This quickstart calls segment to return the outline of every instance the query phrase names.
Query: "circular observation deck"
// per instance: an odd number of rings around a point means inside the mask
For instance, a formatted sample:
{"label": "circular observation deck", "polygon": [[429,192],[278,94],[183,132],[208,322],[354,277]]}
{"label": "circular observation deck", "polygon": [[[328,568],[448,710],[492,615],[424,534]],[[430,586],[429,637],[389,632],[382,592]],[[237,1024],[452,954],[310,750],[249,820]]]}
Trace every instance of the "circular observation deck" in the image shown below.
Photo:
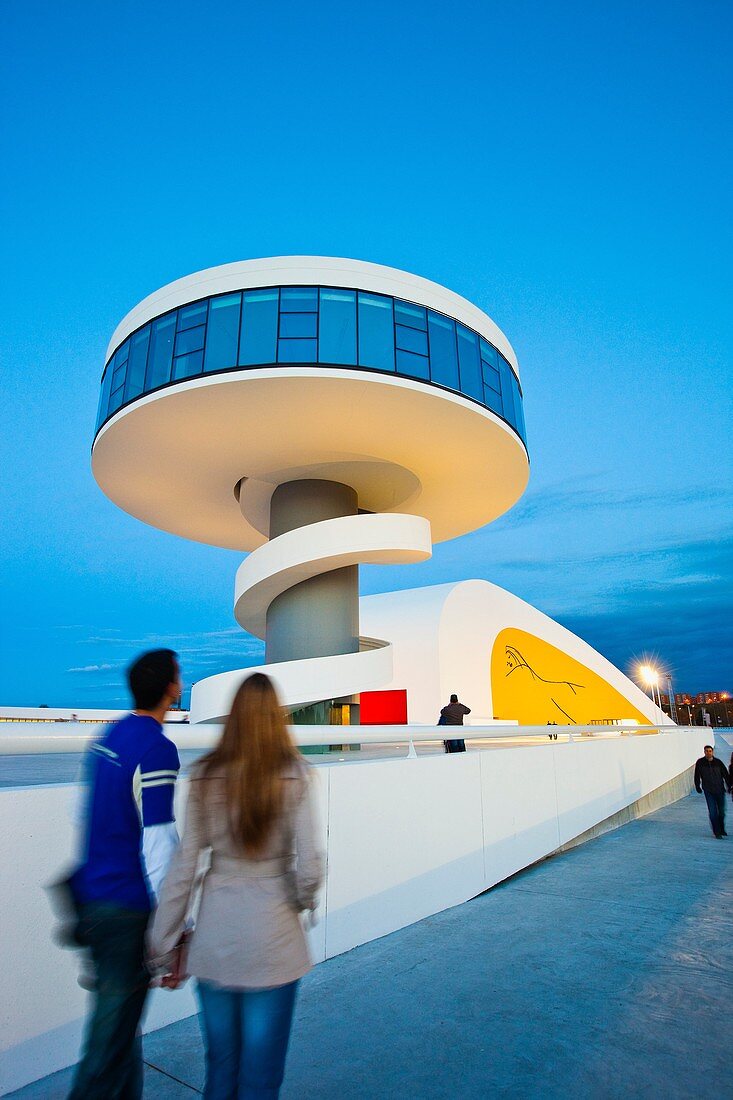
{"label": "circular observation deck", "polygon": [[415,515],[429,519],[434,543],[461,535],[495,519],[514,504],[526,487],[529,469],[517,361],[510,344],[491,319],[466,300],[427,280],[369,262],[318,257],[284,257],[227,264],[180,279],[145,299],[119,324],[108,349],[92,456],[93,473],[103,491],[123,509],[151,525],[197,541],[249,552],[269,539],[270,501],[276,487],[295,480],[323,480],[352,486],[362,511]]}

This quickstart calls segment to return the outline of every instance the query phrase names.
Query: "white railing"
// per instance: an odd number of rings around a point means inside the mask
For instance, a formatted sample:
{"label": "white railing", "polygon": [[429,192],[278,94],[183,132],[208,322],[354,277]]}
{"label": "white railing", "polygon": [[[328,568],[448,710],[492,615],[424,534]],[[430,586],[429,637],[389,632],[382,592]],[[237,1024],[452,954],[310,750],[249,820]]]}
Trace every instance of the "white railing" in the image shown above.
{"label": "white railing", "polygon": [[[674,780],[667,798],[678,797],[691,788],[690,769],[711,736],[709,729],[670,727],[652,730],[665,736],[639,736],[651,727],[431,727],[300,727],[296,732],[302,743],[421,744],[452,735],[465,737],[474,751],[452,756],[422,752],[416,759],[376,752],[366,763],[341,764],[336,754],[322,756],[312,774],[321,849],[326,853],[326,876],[317,925],[308,933],[314,960],[329,958],[471,898],[558,849],[606,819],[635,804],[643,812],[646,797]],[[72,783],[0,788],[0,830],[4,843],[0,872],[0,894],[5,900],[0,956],[4,998],[0,1018],[0,1095],[75,1062],[83,1029],[86,996],[76,983],[76,961],[72,952],[60,952],[51,938],[53,917],[41,885],[59,879],[76,847],[73,807],[78,806],[78,787]],[[150,1031],[197,1011],[189,986],[175,993],[157,991],[151,999],[145,1027]],[[195,748],[203,748],[202,733],[215,740],[221,727],[168,726]],[[178,819],[184,814],[187,781],[177,784]],[[518,800],[517,790],[532,793]]]}
{"label": "white railing", "polygon": [[[341,745],[407,745],[409,757],[416,756],[415,744],[455,739],[486,742],[503,741],[551,740],[566,743],[588,738],[643,736],[667,733],[684,728],[672,725],[656,726],[598,725],[554,726],[527,726],[505,725],[477,726],[443,726],[414,724],[395,726],[347,726],[319,725],[291,727],[296,743],[302,747]],[[99,734],[106,724],[79,726],[68,724],[30,722],[25,725],[14,722],[0,726],[0,755],[35,755],[59,753],[81,753]],[[221,736],[222,728],[219,724],[190,724],[179,722],[165,724],[165,732],[181,750],[204,751],[214,746]]]}

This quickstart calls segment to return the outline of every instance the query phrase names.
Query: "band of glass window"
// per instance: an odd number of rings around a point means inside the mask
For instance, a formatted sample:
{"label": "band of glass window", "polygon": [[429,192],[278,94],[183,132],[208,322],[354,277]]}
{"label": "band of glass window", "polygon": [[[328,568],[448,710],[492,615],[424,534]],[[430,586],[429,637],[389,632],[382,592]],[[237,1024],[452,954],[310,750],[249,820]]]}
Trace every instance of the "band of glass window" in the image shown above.
{"label": "band of glass window", "polygon": [[162,315],[133,333],[108,361],[102,380],[97,429],[123,405],[166,384],[210,373],[250,366],[284,364],[323,364],[364,367],[431,382],[475,400],[505,419],[526,443],[521,388],[512,368],[498,349],[469,328],[447,316],[420,305],[369,292],[329,287],[278,287],[243,291],[204,299]]}

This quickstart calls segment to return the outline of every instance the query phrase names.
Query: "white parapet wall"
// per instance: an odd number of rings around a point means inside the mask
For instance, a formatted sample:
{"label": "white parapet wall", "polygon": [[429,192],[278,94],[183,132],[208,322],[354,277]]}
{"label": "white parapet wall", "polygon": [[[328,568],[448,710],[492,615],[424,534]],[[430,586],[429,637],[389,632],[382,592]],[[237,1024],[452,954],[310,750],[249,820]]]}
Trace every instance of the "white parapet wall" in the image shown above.
{"label": "white parapet wall", "polygon": [[[320,805],[322,841],[327,853],[327,876],[319,923],[310,935],[314,959],[321,961],[469,899],[539,859],[685,772],[702,752],[706,730],[675,728],[658,734],[514,745],[447,756],[435,755],[326,764],[313,769]],[[10,1091],[76,1061],[88,996],[77,986],[77,954],[57,948],[51,939],[53,920],[43,885],[58,877],[69,864],[74,832],[72,809],[79,789],[69,785],[0,789],[0,824],[5,848],[0,873],[3,933],[0,960],[4,994],[0,1014],[0,1092]],[[149,1004],[145,1030],[153,1030],[196,1011],[191,985],[175,993],[155,991]],[[179,816],[184,817],[186,786],[182,781],[177,795]]]}

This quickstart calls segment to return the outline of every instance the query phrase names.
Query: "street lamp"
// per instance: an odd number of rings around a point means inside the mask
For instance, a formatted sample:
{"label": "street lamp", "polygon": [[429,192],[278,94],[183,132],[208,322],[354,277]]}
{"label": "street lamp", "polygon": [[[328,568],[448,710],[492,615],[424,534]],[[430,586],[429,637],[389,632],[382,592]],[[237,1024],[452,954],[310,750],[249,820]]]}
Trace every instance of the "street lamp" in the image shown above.
{"label": "street lamp", "polygon": [[[661,698],[659,694],[659,675],[657,671],[648,664],[645,664],[640,667],[639,671],[642,678],[646,684],[651,690],[650,694],[653,702],[661,709]],[[655,699],[654,687],[657,686],[657,694]]]}
{"label": "street lamp", "polygon": [[652,691],[654,696],[654,689],[656,689],[657,705],[661,711],[661,699],[659,683],[659,676],[657,672],[653,671],[652,673],[653,677],[652,682]]}
{"label": "street lamp", "polygon": [[720,698],[724,705],[725,715],[725,724],[728,728],[730,724],[729,720],[728,703],[730,698],[729,694],[726,692],[722,692]]}

